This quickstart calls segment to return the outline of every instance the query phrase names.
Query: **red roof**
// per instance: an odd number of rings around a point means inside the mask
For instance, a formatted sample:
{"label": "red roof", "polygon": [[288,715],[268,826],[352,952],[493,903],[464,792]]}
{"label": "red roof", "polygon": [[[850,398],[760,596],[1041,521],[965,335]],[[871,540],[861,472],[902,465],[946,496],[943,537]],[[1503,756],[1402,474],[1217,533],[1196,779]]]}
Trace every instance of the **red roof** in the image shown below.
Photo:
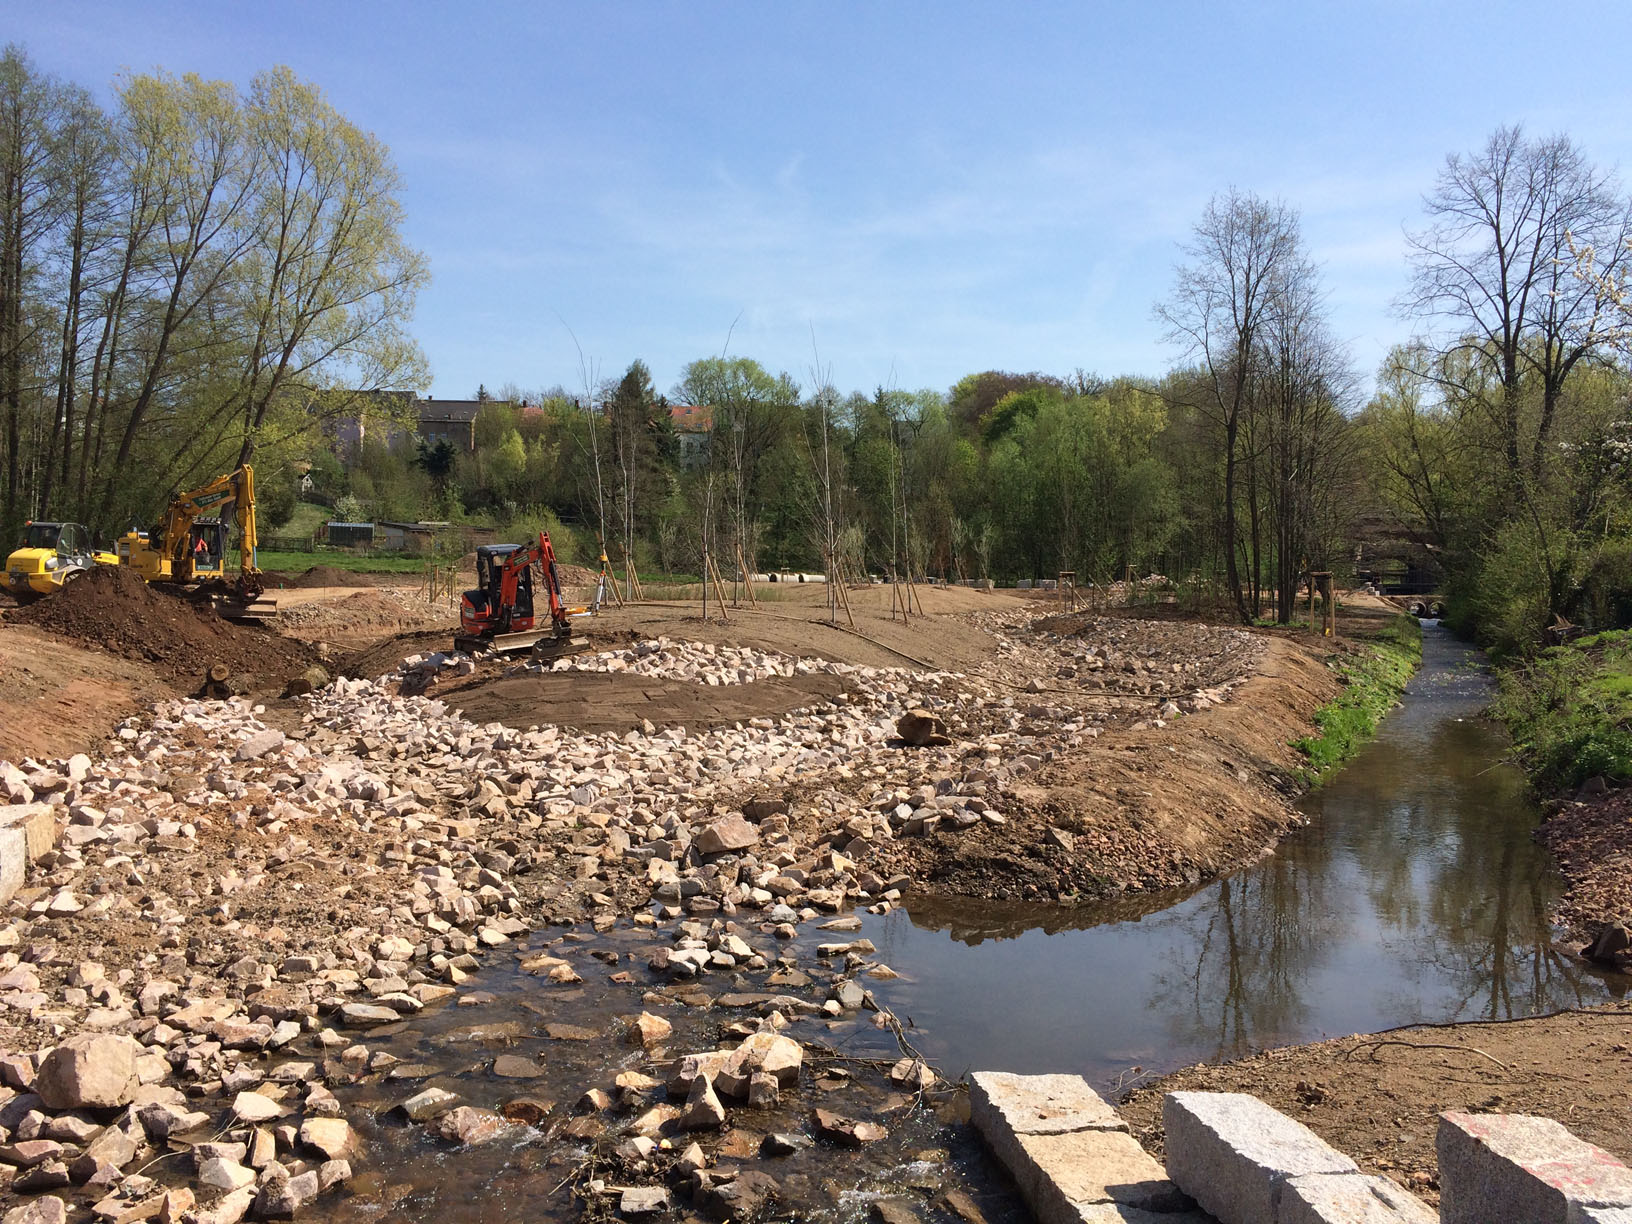
{"label": "red roof", "polygon": [[671,419],[676,430],[680,432],[710,433],[713,426],[713,411],[711,406],[703,405],[678,405],[671,405]]}

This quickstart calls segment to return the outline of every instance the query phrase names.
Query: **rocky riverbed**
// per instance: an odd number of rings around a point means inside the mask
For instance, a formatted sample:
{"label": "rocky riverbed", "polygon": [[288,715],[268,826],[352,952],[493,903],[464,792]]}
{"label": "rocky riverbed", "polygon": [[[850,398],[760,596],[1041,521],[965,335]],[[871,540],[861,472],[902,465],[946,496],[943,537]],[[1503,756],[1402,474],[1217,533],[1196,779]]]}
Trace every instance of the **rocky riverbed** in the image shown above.
{"label": "rocky riverbed", "polygon": [[[168,700],[120,726],[109,756],[0,765],[0,802],[43,806],[58,834],[0,926],[0,1160],[14,1167],[7,1224],[75,1218],[228,1224],[385,1192],[356,1173],[405,1139],[379,1118],[438,1151],[534,1145],[551,1151],[553,1185],[580,1209],[654,1218],[683,1202],[717,1218],[742,1217],[778,1201],[827,1202],[841,1192],[801,1166],[801,1152],[883,1152],[852,1171],[851,1190],[888,1165],[929,1214],[973,1220],[982,1213],[946,1168],[947,1087],[912,1049],[909,1030],[874,1001],[869,985],[894,973],[855,932],[854,908],[887,911],[914,883],[888,867],[900,842],[1008,832],[1027,786],[1104,735],[1141,735],[1226,702],[1262,658],[1262,640],[1240,631],[1165,625],[1187,643],[1180,653],[1130,622],[1091,621],[1062,634],[1030,632],[1023,614],[992,614],[999,659],[978,676],[868,667],[654,639],[568,665],[718,686],[817,672],[843,680],[838,697],[785,715],[696,731],[646,720],[623,735],[471,722],[435,693],[449,681],[495,665],[445,655],[285,702]],[[532,982],[533,1014],[481,1039],[482,1057],[418,1062],[392,1049],[457,1009],[486,1007],[495,964]],[[1073,835],[1025,824],[1026,851],[1071,857]]]}

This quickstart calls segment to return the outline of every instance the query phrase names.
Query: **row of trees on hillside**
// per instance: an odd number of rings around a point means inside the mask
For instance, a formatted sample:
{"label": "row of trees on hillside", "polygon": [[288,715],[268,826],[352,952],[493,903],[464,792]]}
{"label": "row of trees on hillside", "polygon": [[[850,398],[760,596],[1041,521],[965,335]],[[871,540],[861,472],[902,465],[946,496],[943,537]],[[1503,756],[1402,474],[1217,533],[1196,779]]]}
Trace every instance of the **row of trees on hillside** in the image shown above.
{"label": "row of trees on hillside", "polygon": [[[1224,427],[1206,397],[1203,373],[1189,368],[1159,381],[991,372],[971,375],[951,389],[840,394],[826,378],[807,388],[747,357],[716,357],[691,362],[668,398],[657,393],[643,362],[584,396],[515,390],[477,416],[475,452],[458,456],[437,448],[369,444],[348,472],[356,513],[387,517],[481,517],[524,533],[560,521],[580,528],[579,559],[604,541],[614,562],[697,574],[705,546],[725,570],[770,568],[966,578],[1039,578],[1070,568],[1084,581],[1104,582],[1155,570],[1212,580],[1225,573],[1225,525],[1220,512]],[[1307,450],[1339,450],[1321,431],[1341,437],[1344,421],[1334,402],[1290,405],[1280,426],[1270,420],[1268,391],[1255,391],[1241,419],[1236,480],[1250,546],[1241,550],[1241,571],[1256,576],[1243,611],[1273,604],[1281,546],[1271,527],[1295,539],[1301,556],[1327,562],[1344,539],[1341,494],[1308,490],[1300,468],[1272,488],[1271,473],[1291,469]],[[713,425],[701,462],[685,463],[670,413],[670,402],[709,405]]]}
{"label": "row of trees on hillside", "polygon": [[428,386],[425,360],[404,328],[427,277],[425,259],[402,240],[398,176],[386,146],[342,117],[315,87],[281,67],[257,75],[247,91],[196,76],[134,75],[120,81],[107,111],[84,88],[41,73],[19,47],[0,52],[0,459],[5,475],[0,528],[10,539],[23,516],[75,517],[103,533],[155,512],[171,489],[187,487],[259,454],[287,479],[291,454],[311,450],[318,416],[348,411],[348,391]]}

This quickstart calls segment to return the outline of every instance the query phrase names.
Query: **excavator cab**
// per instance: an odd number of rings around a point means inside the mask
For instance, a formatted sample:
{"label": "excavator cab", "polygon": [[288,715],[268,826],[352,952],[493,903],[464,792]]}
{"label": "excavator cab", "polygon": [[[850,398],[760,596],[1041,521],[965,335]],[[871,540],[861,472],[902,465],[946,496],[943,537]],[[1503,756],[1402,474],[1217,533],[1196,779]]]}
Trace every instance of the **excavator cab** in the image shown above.
{"label": "excavator cab", "polygon": [[477,588],[464,593],[461,602],[461,626],[467,633],[478,634],[518,632],[531,629],[534,621],[532,565],[509,567],[516,591],[508,604],[505,597],[506,562],[525,549],[517,545],[487,545],[478,548],[476,562]]}

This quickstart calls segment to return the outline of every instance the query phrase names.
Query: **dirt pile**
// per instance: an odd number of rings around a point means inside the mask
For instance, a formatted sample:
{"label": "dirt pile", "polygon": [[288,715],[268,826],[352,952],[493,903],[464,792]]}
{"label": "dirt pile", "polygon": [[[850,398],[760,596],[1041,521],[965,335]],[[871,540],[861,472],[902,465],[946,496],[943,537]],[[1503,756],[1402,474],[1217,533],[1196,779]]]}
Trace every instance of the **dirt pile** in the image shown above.
{"label": "dirt pile", "polygon": [[392,580],[402,579],[403,575],[385,575],[354,572],[327,565],[316,565],[300,573],[277,571],[265,571],[263,577],[268,589],[310,589],[332,587],[364,587],[378,585],[381,579]]}
{"label": "dirt pile", "polygon": [[39,602],[6,614],[9,622],[34,627],[75,643],[96,646],[124,658],[149,661],[167,679],[183,688],[195,686],[204,669],[215,662],[225,664],[233,673],[277,681],[299,673],[318,659],[312,648],[256,627],[234,625],[218,618],[211,609],[149,585],[131,570],[103,565]]}
{"label": "dirt pile", "polygon": [[455,617],[447,607],[438,608],[399,591],[376,589],[357,591],[339,598],[324,599],[281,607],[279,619],[283,632],[307,640],[347,641],[376,639],[387,633],[410,631],[445,625],[450,636]]}
{"label": "dirt pile", "polygon": [[309,587],[345,587],[361,585],[358,574],[327,565],[317,565],[309,568],[305,573],[294,580],[293,585],[304,588]]}

